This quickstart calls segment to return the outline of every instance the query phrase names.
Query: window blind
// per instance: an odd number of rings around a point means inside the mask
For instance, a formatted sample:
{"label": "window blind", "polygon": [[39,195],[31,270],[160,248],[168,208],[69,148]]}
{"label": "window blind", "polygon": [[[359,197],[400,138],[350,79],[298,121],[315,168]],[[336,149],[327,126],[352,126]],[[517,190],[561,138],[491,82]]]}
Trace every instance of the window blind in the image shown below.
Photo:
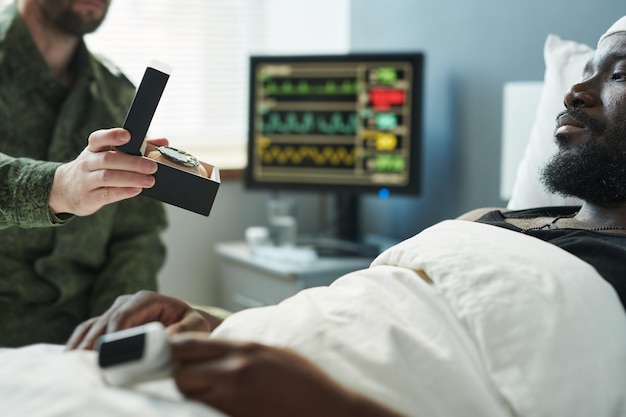
{"label": "window blind", "polygon": [[286,54],[345,53],[348,49],[348,36],[349,0],[188,0],[181,2],[166,0],[113,1],[106,20],[97,32],[85,38],[94,52],[100,51],[122,69],[130,79],[138,85],[146,65],[154,58],[173,67],[173,71],[150,128],[151,137],[168,137],[176,146],[202,153],[236,149],[242,159],[247,132],[248,104],[248,61],[250,54]]}

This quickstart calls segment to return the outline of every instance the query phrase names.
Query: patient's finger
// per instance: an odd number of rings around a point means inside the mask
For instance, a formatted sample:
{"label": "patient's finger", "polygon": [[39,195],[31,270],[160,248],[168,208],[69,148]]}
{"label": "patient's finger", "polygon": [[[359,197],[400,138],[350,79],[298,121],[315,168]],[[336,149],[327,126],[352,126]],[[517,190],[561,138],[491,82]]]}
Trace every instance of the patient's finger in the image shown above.
{"label": "patient's finger", "polygon": [[91,327],[96,321],[98,317],[94,317],[82,323],[75,328],[72,334],[66,343],[66,349],[76,349],[85,336],[91,328]]}
{"label": "patient's finger", "polygon": [[[74,348],[77,349],[85,349],[90,350],[94,349],[96,340],[102,335],[106,333],[109,327],[109,323],[118,313],[124,309],[124,305],[128,304],[133,297],[129,295],[123,295],[117,297],[112,306],[102,315],[91,319],[79,326],[77,337],[73,338]],[[85,329],[79,329],[84,325]]]}
{"label": "patient's finger", "polygon": [[213,359],[222,357],[236,351],[253,351],[258,344],[251,342],[242,342],[220,339],[210,339],[208,333],[194,332],[185,332],[187,333],[176,334],[171,337],[171,357],[172,361],[182,363]]}
{"label": "patient's finger", "polygon": [[219,410],[223,411],[226,409],[227,405],[223,399],[228,392],[217,383],[209,386],[203,387],[196,390],[185,390],[177,385],[178,390],[188,399],[209,405]]}
{"label": "patient's finger", "polygon": [[76,347],[76,349],[93,350],[95,347],[96,342],[98,338],[107,332],[107,320],[104,316],[100,316],[93,322],[87,332],[86,331]]}
{"label": "patient's finger", "polygon": [[197,362],[174,367],[172,373],[179,391],[188,397],[198,397],[203,392],[209,392],[217,386],[221,384],[226,384],[228,376],[233,370],[244,367],[245,358],[234,356],[227,356],[207,361]]}
{"label": "patient's finger", "polygon": [[182,320],[192,309],[189,305],[184,302],[173,297],[160,294],[150,291],[139,291],[116,308],[112,308],[111,314],[107,321],[106,332],[112,332],[144,324],[153,321],[157,321],[166,326],[176,323]]}
{"label": "patient's finger", "polygon": [[209,332],[212,330],[211,325],[207,319],[201,314],[197,311],[194,310],[187,314],[182,320],[167,327],[167,332],[171,335],[184,332],[190,332],[194,331],[203,332]]}

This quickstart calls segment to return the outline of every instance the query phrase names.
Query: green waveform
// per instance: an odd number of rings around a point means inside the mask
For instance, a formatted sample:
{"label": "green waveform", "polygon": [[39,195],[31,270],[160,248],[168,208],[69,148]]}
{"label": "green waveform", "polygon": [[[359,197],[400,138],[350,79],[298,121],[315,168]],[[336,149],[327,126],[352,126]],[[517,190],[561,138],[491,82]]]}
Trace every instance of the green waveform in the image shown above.
{"label": "green waveform", "polygon": [[290,80],[278,81],[269,80],[265,85],[265,95],[310,95],[314,94],[323,95],[336,95],[334,94],[350,95],[357,94],[360,88],[360,84],[358,80],[348,80],[340,81],[328,80],[324,83],[310,83],[305,80],[294,81]]}
{"label": "green waveform", "polygon": [[405,161],[403,157],[398,155],[377,155],[375,158],[375,170],[378,172],[404,172],[405,168]]}
{"label": "green waveform", "polygon": [[378,81],[382,84],[393,85],[397,80],[397,70],[392,67],[379,67],[376,71]]}
{"label": "green waveform", "polygon": [[328,118],[313,112],[304,112],[300,118],[296,112],[288,112],[283,114],[276,112],[270,112],[263,124],[262,128],[262,132],[267,134],[272,133],[280,133],[285,134],[289,133],[308,134],[318,133],[332,135],[355,135],[357,127],[356,113],[349,113],[346,121],[340,112],[332,112]]}

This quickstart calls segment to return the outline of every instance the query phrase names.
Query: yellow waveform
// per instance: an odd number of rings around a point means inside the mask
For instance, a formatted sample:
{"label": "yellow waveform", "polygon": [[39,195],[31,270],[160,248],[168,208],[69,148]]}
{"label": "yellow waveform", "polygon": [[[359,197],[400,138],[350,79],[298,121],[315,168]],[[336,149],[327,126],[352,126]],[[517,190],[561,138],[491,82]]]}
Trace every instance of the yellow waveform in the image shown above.
{"label": "yellow waveform", "polygon": [[353,167],[355,159],[354,149],[350,150],[346,147],[342,146],[335,147],[331,146],[326,146],[320,149],[315,146],[306,145],[296,146],[288,146],[270,145],[257,148],[263,163],[269,165],[277,164],[282,165],[292,164],[293,165],[301,165],[309,161],[318,166],[325,166],[330,165],[338,167],[342,166]]}

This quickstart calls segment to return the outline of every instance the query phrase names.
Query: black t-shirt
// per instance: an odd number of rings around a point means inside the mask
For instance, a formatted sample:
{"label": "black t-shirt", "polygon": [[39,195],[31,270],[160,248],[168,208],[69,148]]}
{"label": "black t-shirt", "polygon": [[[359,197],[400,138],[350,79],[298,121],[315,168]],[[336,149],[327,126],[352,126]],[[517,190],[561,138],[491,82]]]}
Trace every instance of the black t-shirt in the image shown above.
{"label": "black t-shirt", "polygon": [[477,222],[493,225],[524,233],[553,244],[565,250],[592,265],[602,277],[614,287],[623,305],[626,310],[626,234],[611,233],[611,231],[595,231],[567,228],[532,230],[527,231],[504,221],[508,218],[514,218],[521,219],[525,218],[567,216],[573,215],[581,208],[576,206],[558,206],[514,211],[503,213],[497,210],[488,213],[479,218]]}

